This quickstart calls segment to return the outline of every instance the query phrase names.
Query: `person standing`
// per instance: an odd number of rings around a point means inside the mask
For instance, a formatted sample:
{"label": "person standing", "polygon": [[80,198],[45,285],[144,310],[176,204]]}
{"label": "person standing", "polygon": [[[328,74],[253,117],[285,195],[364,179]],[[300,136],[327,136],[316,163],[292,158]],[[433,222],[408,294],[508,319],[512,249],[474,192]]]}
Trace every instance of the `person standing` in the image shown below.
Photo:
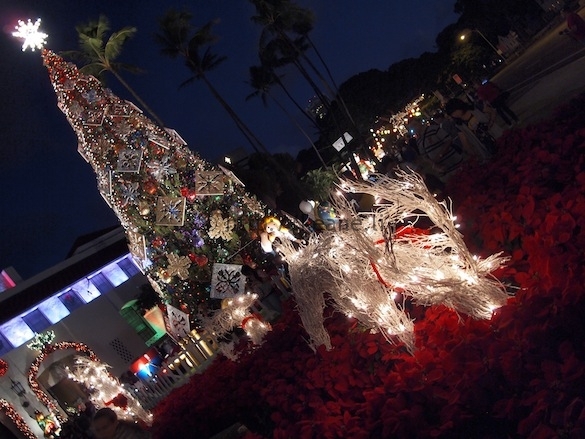
{"label": "person standing", "polygon": [[494,108],[507,125],[511,126],[513,123],[518,123],[520,118],[511,110],[507,104],[507,93],[503,92],[497,85],[490,81],[487,81],[477,87],[476,91],[478,99]]}

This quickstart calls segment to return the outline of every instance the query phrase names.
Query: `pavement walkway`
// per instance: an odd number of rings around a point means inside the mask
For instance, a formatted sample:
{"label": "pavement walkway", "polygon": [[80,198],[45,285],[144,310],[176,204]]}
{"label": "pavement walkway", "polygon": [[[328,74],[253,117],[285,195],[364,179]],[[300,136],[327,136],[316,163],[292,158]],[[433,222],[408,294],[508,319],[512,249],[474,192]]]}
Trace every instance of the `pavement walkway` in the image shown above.
{"label": "pavement walkway", "polygon": [[521,126],[538,121],[549,116],[556,107],[566,102],[585,91],[585,56],[584,56],[536,80],[523,89],[522,94],[517,95],[513,101],[510,101],[510,106],[521,119]]}
{"label": "pavement walkway", "polygon": [[[549,116],[555,108],[585,91],[585,46],[565,59],[549,66],[544,71],[534,72],[532,77],[515,86],[508,104],[521,119],[521,126],[538,121]],[[555,36],[566,27],[564,20],[548,29],[546,33],[551,33]],[[538,44],[534,44],[526,50],[538,50]],[[583,7],[578,12],[581,16],[585,15]]]}

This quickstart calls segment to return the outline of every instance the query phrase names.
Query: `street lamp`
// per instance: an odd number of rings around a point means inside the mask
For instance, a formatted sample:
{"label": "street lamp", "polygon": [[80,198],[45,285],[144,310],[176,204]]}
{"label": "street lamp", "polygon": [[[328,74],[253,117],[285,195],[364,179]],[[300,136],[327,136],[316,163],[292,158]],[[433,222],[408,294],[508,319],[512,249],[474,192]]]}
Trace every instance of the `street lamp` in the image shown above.
{"label": "street lamp", "polygon": [[[482,32],[476,29],[470,29],[470,32],[475,32],[480,35],[480,36],[494,51],[500,57],[507,63],[507,59],[506,58],[485,36]],[[466,39],[467,35],[466,33],[462,33],[459,38],[462,42]]]}

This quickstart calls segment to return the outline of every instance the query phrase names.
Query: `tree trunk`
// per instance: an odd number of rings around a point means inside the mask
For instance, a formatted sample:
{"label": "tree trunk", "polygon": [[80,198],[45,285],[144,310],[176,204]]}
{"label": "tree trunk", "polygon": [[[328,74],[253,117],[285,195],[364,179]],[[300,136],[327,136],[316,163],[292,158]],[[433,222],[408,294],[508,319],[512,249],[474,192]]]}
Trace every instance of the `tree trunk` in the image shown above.
{"label": "tree trunk", "polygon": [[110,69],[111,72],[122,85],[124,87],[128,90],[135,100],[155,121],[160,127],[165,128],[165,124],[162,121],[154,112],[138,95],[128,83],[122,78],[120,74],[118,74],[116,70]]}
{"label": "tree trunk", "polygon": [[325,168],[327,168],[327,165],[324,160],[316,146],[310,137],[306,132],[288,111],[277,101],[273,96],[269,94],[269,95],[280,109],[286,114],[296,127],[307,139],[310,143],[312,147],[315,151],[320,161]]}

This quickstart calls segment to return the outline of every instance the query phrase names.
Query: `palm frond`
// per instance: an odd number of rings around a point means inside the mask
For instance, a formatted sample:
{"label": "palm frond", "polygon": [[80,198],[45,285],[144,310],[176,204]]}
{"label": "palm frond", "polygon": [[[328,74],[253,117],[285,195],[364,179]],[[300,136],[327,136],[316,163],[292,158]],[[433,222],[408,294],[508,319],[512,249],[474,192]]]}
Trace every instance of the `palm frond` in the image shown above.
{"label": "palm frond", "polygon": [[113,61],[120,55],[123,45],[127,39],[131,38],[136,33],[137,29],[134,27],[127,26],[119,31],[113,33],[108,40],[105,46],[104,53],[106,60]]}
{"label": "palm frond", "polygon": [[185,11],[177,11],[170,9],[159,21],[159,27],[160,31],[154,35],[154,38],[161,48],[161,54],[174,58],[183,52],[188,43],[189,36],[192,31],[192,27],[190,23],[192,15]]}
{"label": "palm frond", "polygon": [[79,69],[79,72],[87,75],[91,75],[97,78],[100,82],[105,83],[104,74],[106,70],[103,65],[103,64],[95,62],[97,63],[91,63],[87,64]]}
{"label": "palm frond", "polygon": [[113,70],[119,71],[123,70],[134,74],[142,74],[146,72],[145,70],[136,66],[130,64],[124,63],[111,63],[110,66]]}
{"label": "palm frond", "polygon": [[179,86],[179,88],[181,88],[192,83],[196,81],[200,78],[198,75],[194,75],[181,83]]}

